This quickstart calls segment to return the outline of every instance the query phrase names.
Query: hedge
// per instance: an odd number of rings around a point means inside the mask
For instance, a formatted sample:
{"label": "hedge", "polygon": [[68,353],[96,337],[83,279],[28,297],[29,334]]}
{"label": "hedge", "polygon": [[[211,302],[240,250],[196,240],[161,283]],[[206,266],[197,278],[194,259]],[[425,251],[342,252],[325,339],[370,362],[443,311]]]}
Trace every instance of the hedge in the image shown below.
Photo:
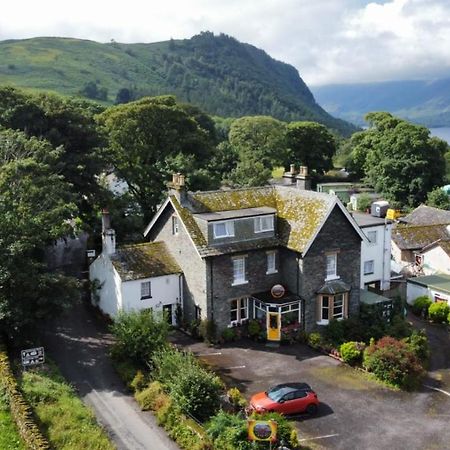
{"label": "hedge", "polygon": [[8,356],[3,346],[0,345],[0,382],[6,391],[10,404],[11,413],[16,423],[20,434],[27,447],[31,450],[45,450],[50,449],[50,445],[41,433],[34,420],[32,409],[24,399],[11,370]]}

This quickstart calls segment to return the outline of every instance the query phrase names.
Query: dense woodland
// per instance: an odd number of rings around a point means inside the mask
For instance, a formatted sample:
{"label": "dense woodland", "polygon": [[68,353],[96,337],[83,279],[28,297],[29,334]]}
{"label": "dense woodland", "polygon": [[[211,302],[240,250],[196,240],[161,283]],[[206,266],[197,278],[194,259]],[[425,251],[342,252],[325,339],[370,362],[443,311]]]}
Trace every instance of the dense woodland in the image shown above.
{"label": "dense woodland", "polygon": [[[173,96],[147,97],[129,103],[106,107],[79,99],[61,97],[51,94],[30,94],[11,87],[2,87],[0,94],[0,330],[11,338],[31,331],[36,319],[56,314],[78,295],[77,282],[63,274],[47,272],[43,257],[45,248],[59,238],[67,237],[84,229],[94,234],[99,228],[99,210],[105,206],[110,210],[121,243],[136,239],[165,196],[167,183],[174,171],[185,173],[190,190],[218,189],[222,186],[253,186],[267,183],[277,168],[288,168],[291,163],[307,165],[316,182],[333,167],[333,163],[344,163],[354,178],[365,180],[396,204],[411,207],[427,200],[442,207],[448,207],[448,199],[435,189],[447,181],[446,164],[449,149],[446,143],[430,136],[428,130],[381,112],[368,114],[369,129],[355,133],[349,140],[337,136],[323,125],[312,121],[284,122],[269,116],[247,116],[236,119],[213,118],[195,106],[177,101]],[[128,184],[129,192],[116,197],[106,188],[105,174],[113,172]]]}

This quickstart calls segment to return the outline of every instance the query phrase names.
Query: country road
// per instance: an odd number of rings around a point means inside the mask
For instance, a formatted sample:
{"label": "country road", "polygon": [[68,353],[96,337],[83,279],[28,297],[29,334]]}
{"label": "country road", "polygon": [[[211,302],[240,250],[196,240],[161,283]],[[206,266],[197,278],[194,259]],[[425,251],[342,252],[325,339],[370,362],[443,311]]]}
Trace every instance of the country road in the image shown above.
{"label": "country road", "polygon": [[107,331],[107,327],[92,315],[87,307],[81,303],[77,303],[68,313],[54,321],[53,325],[48,327],[45,331],[45,341],[47,353],[58,365],[65,378],[75,386],[84,402],[90,406],[95,413],[99,423],[103,425],[111,439],[119,450],[179,450],[178,446],[168,438],[163,429],[157,426],[154,416],[150,413],[140,411],[132,396],[127,392],[114,370],[107,355],[108,349],[111,343],[111,337]]}

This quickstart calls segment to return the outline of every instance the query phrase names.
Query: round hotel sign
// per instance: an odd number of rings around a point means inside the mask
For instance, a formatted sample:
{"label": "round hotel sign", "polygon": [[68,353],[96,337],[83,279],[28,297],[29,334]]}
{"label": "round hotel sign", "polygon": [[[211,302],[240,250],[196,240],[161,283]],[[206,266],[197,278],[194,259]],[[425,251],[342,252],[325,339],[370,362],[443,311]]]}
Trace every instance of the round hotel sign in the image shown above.
{"label": "round hotel sign", "polygon": [[252,441],[268,441],[272,442],[276,441],[277,429],[277,423],[273,420],[264,421],[260,420],[256,420],[248,419],[248,439]]}
{"label": "round hotel sign", "polygon": [[273,298],[278,299],[282,297],[285,293],[285,287],[280,284],[275,284],[271,289],[271,294]]}

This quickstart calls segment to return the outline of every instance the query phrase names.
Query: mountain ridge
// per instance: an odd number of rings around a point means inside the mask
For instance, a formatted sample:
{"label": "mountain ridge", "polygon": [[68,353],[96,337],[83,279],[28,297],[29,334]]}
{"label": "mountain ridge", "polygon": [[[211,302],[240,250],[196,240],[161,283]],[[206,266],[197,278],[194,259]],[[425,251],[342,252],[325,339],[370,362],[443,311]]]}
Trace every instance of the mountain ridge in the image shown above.
{"label": "mountain ridge", "polygon": [[155,43],[143,43],[125,44],[115,42],[101,43],[85,39],[46,37],[0,41],[0,82],[23,88],[54,91],[64,95],[88,94],[111,105],[122,88],[135,99],[145,95],[175,94],[180,100],[195,104],[210,114],[228,117],[237,117],[245,115],[269,115],[285,121],[304,120],[315,120],[348,135],[355,130],[353,126],[328,114],[316,102],[311,92],[294,67],[272,58],[264,51],[249,44],[242,43],[229,36],[204,32],[189,39],[162,41]]}

